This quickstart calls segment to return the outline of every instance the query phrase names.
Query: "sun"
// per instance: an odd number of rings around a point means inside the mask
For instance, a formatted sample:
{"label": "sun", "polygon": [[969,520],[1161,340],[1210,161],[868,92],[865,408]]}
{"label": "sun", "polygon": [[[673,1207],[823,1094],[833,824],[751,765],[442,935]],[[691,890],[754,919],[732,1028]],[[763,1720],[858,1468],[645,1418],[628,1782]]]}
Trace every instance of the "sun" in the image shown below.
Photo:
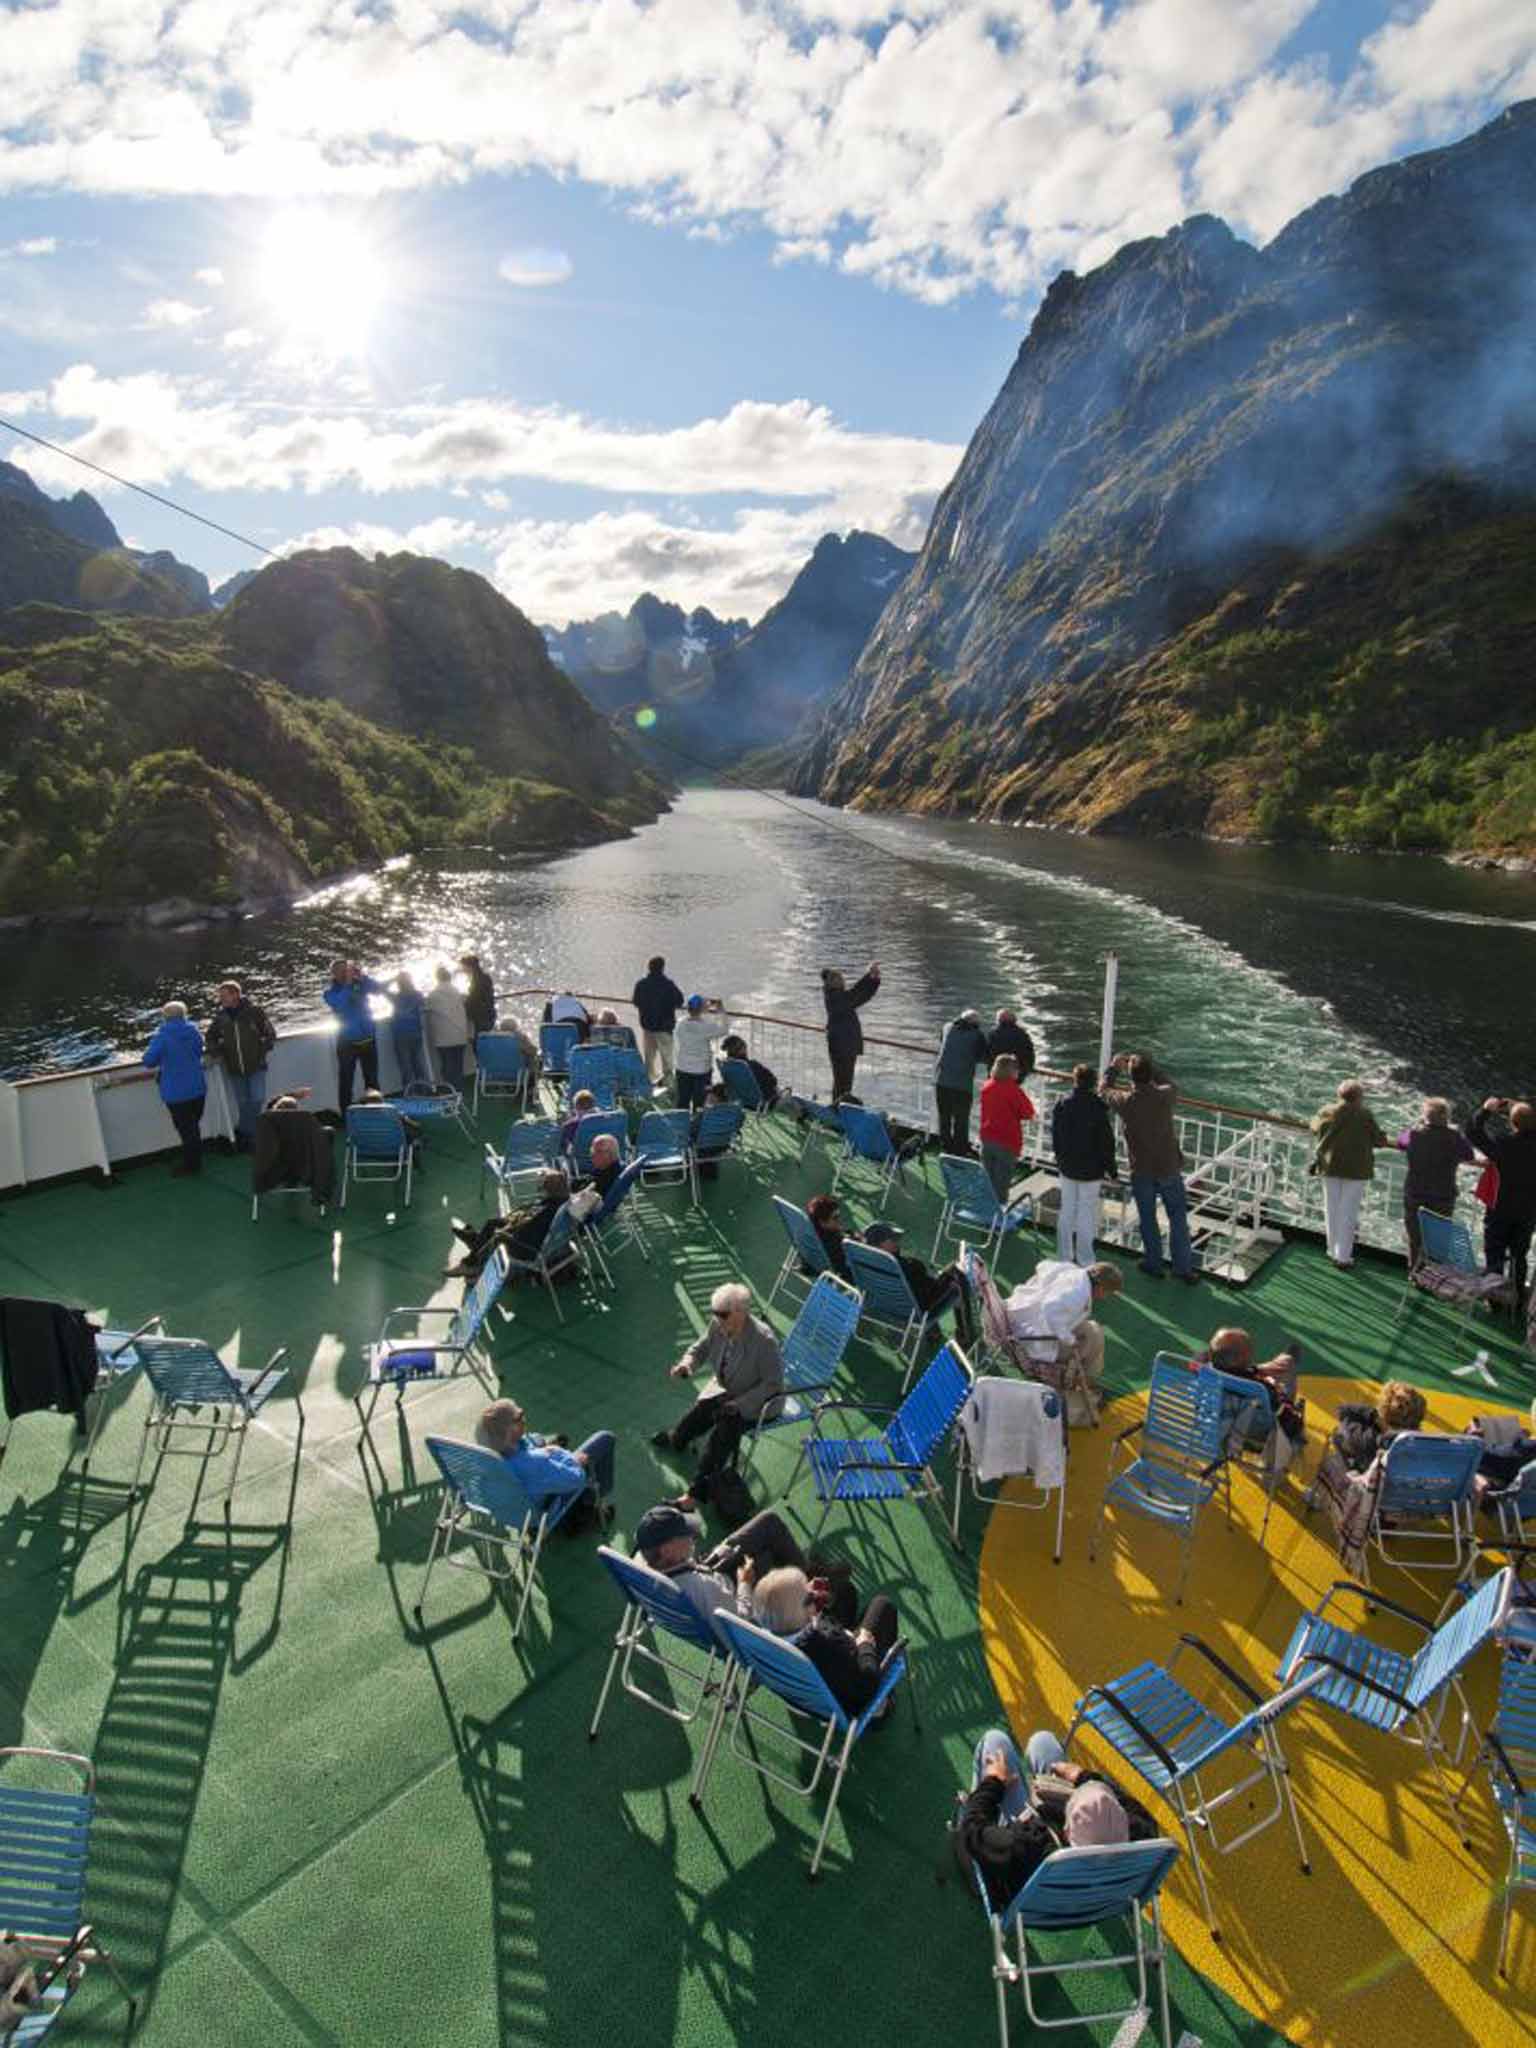
{"label": "sun", "polygon": [[285,211],[271,222],[263,241],[259,272],[261,289],[285,335],[323,354],[342,356],[362,354],[367,345],[372,324],[384,295],[385,274],[382,262],[357,220],[315,209]]}

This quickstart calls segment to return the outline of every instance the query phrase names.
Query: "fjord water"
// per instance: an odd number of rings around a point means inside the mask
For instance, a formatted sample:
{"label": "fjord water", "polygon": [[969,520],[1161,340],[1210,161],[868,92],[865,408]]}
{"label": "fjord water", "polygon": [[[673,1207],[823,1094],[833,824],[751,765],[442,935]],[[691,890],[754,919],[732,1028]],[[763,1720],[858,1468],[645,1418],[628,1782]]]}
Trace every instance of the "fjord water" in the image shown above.
{"label": "fjord water", "polygon": [[1449,1093],[1458,1103],[1531,1085],[1536,994],[1536,879],[1455,869],[1435,861],[1078,837],[956,822],[856,815],[731,789],[686,792],[670,815],[628,840],[540,863],[481,865],[472,857],[402,859],[316,895],[293,912],[179,933],[75,928],[0,944],[0,1072],[78,1063],[142,1044],[160,1002],[180,994],[200,1013],[220,976],[237,976],[280,1023],[314,1017],[331,956],[351,952],[381,976],[406,967],[424,982],[436,962],[479,950],[501,988],[554,983],[623,995],[657,950],[682,984],[778,1015],[818,1015],[817,968],[881,960],[885,985],[864,1018],[871,1034],[928,1042],[962,1004],[1017,1006],[1049,1065],[1097,1054],[1104,951],[1121,956],[1118,1044],[1154,1047],[1189,1092],[1290,1113],[1316,1106],[1340,1078],[1357,1073],[1397,1107],[1422,1088]]}

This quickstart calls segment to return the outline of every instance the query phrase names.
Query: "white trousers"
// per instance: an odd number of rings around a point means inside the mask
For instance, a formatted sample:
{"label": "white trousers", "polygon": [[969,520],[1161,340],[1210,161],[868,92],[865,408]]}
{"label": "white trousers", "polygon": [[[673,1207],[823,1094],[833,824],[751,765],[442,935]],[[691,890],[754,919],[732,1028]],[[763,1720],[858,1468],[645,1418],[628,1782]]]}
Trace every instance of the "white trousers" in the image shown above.
{"label": "white trousers", "polygon": [[1100,1214],[1100,1180],[1082,1181],[1060,1177],[1058,1183],[1060,1202],[1057,1231],[1057,1250],[1059,1259],[1085,1266],[1094,1261],[1094,1245]]}
{"label": "white trousers", "polygon": [[1328,1255],[1338,1263],[1349,1263],[1353,1258],[1360,1211],[1366,1186],[1365,1180],[1324,1176],[1323,1183],[1326,1235]]}
{"label": "white trousers", "polygon": [[670,1084],[673,1077],[673,1034],[641,1030],[641,1048],[648,1076],[653,1082],[660,1081]]}

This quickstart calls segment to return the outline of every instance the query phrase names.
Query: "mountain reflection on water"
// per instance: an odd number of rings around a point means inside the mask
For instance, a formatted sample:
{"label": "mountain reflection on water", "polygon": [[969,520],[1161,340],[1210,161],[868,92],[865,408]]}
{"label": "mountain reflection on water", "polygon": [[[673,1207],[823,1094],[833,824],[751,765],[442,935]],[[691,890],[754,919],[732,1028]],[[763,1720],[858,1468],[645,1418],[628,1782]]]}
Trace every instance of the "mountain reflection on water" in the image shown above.
{"label": "mountain reflection on water", "polygon": [[756,1009],[809,1018],[819,1014],[818,967],[882,961],[885,985],[865,1018],[870,1033],[929,1042],[961,1005],[1016,1005],[1049,1065],[1096,1056],[1104,952],[1122,958],[1117,1044],[1155,1048],[1189,1092],[1289,1112],[1311,1108],[1351,1073],[1404,1106],[1420,1088],[1451,1094],[1459,1111],[1487,1092],[1519,1092],[1531,1084],[1530,1020],[1536,1005],[1536,879],[1454,869],[1435,861],[1077,837],[992,826],[847,814],[740,791],[689,791],[669,816],[629,840],[539,864],[475,867],[471,858],[401,860],[321,893],[293,912],[185,933],[66,929],[0,943],[0,1072],[101,1059],[143,1043],[159,1003],[177,994],[203,1012],[217,979],[232,974],[282,1023],[314,1017],[331,957],[350,952],[381,976],[406,968],[425,981],[436,963],[478,950],[501,988],[554,983],[623,995],[656,951],[681,983]]}

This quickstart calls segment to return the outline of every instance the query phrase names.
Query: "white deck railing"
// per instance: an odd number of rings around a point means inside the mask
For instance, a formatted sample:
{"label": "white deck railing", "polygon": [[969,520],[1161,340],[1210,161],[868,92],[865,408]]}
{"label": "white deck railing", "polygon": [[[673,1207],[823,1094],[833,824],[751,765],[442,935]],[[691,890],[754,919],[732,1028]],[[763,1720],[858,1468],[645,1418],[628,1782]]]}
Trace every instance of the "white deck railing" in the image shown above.
{"label": "white deck railing", "polygon": [[[1195,1228],[1206,1240],[1206,1265],[1220,1265],[1247,1243],[1287,1227],[1322,1232],[1321,1182],[1309,1172],[1315,1141],[1303,1121],[1186,1097],[1177,1113]],[[132,1060],[0,1084],[0,1188],[22,1186],[92,1169],[109,1175],[115,1163],[172,1147],[176,1139],[150,1073]],[[857,1090],[863,1099],[923,1128],[933,1127],[933,1070],[937,1046],[870,1036],[858,1070]],[[755,1054],[797,1093],[826,1098],[831,1083],[823,1030],[817,1023],[738,1010],[729,1014]],[[271,1093],[307,1084],[315,1108],[336,1107],[334,1028],[322,1023],[281,1033],[270,1067]],[[1379,1154],[1360,1215],[1360,1242],[1386,1250],[1403,1251],[1402,1161]],[[1027,1084],[1040,1114],[1025,1136],[1030,1165],[1050,1169],[1050,1112],[1070,1077],[1040,1069]],[[235,1118],[218,1069],[210,1068],[206,1136],[232,1134]],[[502,993],[501,1002],[532,1021],[551,990],[521,989]],[[634,1019],[627,1000],[579,991],[588,1004]],[[1459,1211],[1476,1233],[1482,1218],[1465,1173]],[[389,1033],[379,1031],[381,1083],[387,1090],[394,1077]],[[1127,1202],[1119,1234],[1134,1242],[1134,1215]]]}

